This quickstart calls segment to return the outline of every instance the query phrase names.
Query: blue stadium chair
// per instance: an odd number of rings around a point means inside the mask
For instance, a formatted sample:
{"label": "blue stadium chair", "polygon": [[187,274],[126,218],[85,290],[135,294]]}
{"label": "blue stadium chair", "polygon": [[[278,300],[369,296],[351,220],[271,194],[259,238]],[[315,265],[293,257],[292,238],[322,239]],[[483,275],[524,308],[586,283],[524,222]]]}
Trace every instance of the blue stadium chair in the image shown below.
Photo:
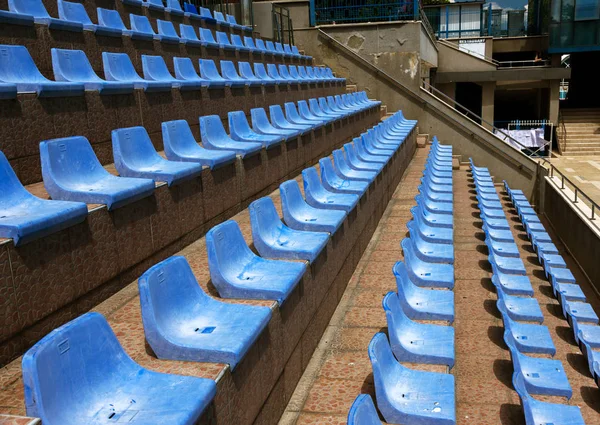
{"label": "blue stadium chair", "polygon": [[264,43],[267,51],[272,53],[274,55],[278,56],[283,57],[284,55],[277,51],[273,42],[274,41],[267,40],[266,39]]}
{"label": "blue stadium chair", "polygon": [[394,154],[397,150],[397,146],[385,145],[381,143],[377,140],[373,131],[370,128],[367,132],[362,134],[361,137],[368,149],[379,151],[390,156]]}
{"label": "blue stadium chair", "polygon": [[535,399],[529,395],[523,376],[520,372],[515,371],[513,374],[513,385],[520,397],[524,412],[526,425],[548,424],[557,425],[585,425],[579,406],[575,406],[543,402]]}
{"label": "blue stadium chair", "polygon": [[[298,70],[295,65],[290,65],[287,67],[289,74],[289,75],[296,83],[303,84],[308,84],[311,82],[310,81],[304,78],[302,78],[298,72]],[[280,71],[282,66],[280,64]]]}
{"label": "blue stadium chair", "polygon": [[572,389],[569,382],[561,361],[544,358],[540,358],[527,356],[519,352],[511,332],[505,330],[504,335],[504,340],[509,350],[514,369],[514,372],[522,374],[524,384],[528,393],[538,395],[561,396],[570,399],[572,396]]}
{"label": "blue stadium chair", "polygon": [[312,84],[316,84],[320,81],[314,77],[309,76],[305,67],[301,65],[297,65],[298,75],[303,79],[307,81]]}
{"label": "blue stadium chair", "polygon": [[233,82],[230,80],[223,78],[219,73],[215,64],[213,60],[201,59],[199,61],[199,66],[201,78],[209,81],[209,88],[218,88],[231,87],[234,83],[236,88],[245,84],[242,82]]}
{"label": "blue stadium chair", "polygon": [[[80,96],[84,94],[85,88],[83,84],[52,81],[47,79],[41,74],[25,46],[0,45],[0,55],[2,59],[0,62],[0,83],[16,84],[16,88],[19,93],[35,93],[40,97],[53,97]],[[6,86],[10,96],[14,92],[12,86]]]}
{"label": "blue stadium chair", "polygon": [[257,78],[262,82],[267,85],[272,85],[281,83],[280,82],[280,81],[272,78],[267,72],[263,63],[255,62],[253,66],[254,66],[254,73],[256,77]]}
{"label": "blue stadium chair", "polygon": [[262,147],[261,143],[242,142],[236,142],[228,136],[218,115],[200,117],[200,130],[202,143],[207,149],[211,149],[225,151],[234,152],[242,158],[260,153]]}
{"label": "blue stadium chair", "polygon": [[586,297],[580,286],[576,284],[576,280],[571,272],[568,268],[550,268],[548,272],[549,278],[553,288],[554,295],[558,298],[562,297],[570,301],[579,301],[584,302],[586,301]]}
{"label": "blue stadium chair", "polygon": [[588,367],[591,374],[595,381],[597,386],[600,387],[600,351],[594,351],[592,347],[589,343],[582,339],[581,344],[582,348],[582,352],[588,363]]}
{"label": "blue stadium chair", "polygon": [[0,238],[12,238],[15,246],[21,245],[61,230],[84,221],[88,213],[86,204],[82,203],[47,200],[36,197],[24,188],[18,179],[3,152],[0,151],[0,186],[1,190],[0,207]]}
{"label": "blue stadium chair", "polygon": [[254,73],[252,69],[252,65],[248,62],[239,61],[238,63],[239,73],[240,77],[245,80],[246,84],[250,86],[260,86],[269,84],[273,84],[273,82],[269,82],[261,79],[257,77]]}
{"label": "blue stadium chair", "polygon": [[173,16],[185,16],[185,12],[182,8],[179,0],[166,0],[166,6],[164,10],[168,13]]}
{"label": "blue stadium chair", "polygon": [[216,21],[221,27],[225,28],[229,28],[231,25],[227,21],[224,16],[222,12],[216,10],[212,12]]}
{"label": "blue stadium chair", "polygon": [[252,53],[260,53],[260,51],[256,46],[254,42],[254,38],[250,36],[244,36],[243,40],[244,42],[244,46],[248,48]]}
{"label": "blue stadium chair", "polygon": [[337,120],[343,117],[343,114],[335,113],[328,113],[323,110],[320,106],[318,100],[314,98],[310,98],[308,101],[309,108],[311,113],[318,118],[331,121],[333,120]]}
{"label": "blue stadium chair", "polygon": [[167,158],[172,161],[192,162],[207,166],[211,169],[215,169],[236,161],[236,153],[232,151],[206,149],[197,143],[186,120],[178,120],[161,123],[164,151]]}
{"label": "blue stadium chair", "polygon": [[80,50],[69,50],[52,48],[51,53],[53,70],[56,80],[61,82],[82,83],[87,91],[97,91],[102,95],[122,94],[133,93],[134,87],[133,83],[127,83],[111,81],[106,81],[98,77],[84,52]]}
{"label": "blue stadium chair", "polygon": [[416,254],[416,248],[411,238],[404,238],[401,243],[404,254],[406,269],[410,279],[415,285],[422,287],[433,287],[438,288],[453,289],[454,285],[454,268],[452,264],[432,263],[421,260]]}
{"label": "blue stadium chair", "polygon": [[333,235],[342,224],[347,214],[344,210],[332,210],[318,209],[310,206],[302,196],[298,183],[294,180],[289,180],[280,184],[280,193],[283,216],[285,223],[291,228],[297,230],[320,232],[327,232]]}
{"label": "blue stadium chair", "polygon": [[203,20],[207,22],[207,23],[216,24],[217,22],[215,18],[213,16],[210,10],[210,9],[202,7],[198,7],[199,13]]}
{"label": "blue stadium chair", "polygon": [[159,19],[157,19],[157,23],[158,35],[160,41],[167,43],[174,44],[185,43],[185,40],[182,40],[179,35],[178,35],[172,22]]}
{"label": "blue stadium chair", "polygon": [[200,39],[204,44],[204,46],[215,49],[219,49],[219,44],[215,39],[211,30],[206,28],[199,28],[199,31]]}
{"label": "blue stadium chair", "polygon": [[515,242],[502,242],[494,240],[490,238],[486,237],[485,243],[490,251],[493,251],[495,256],[509,257],[520,258],[520,255],[518,247]]}
{"label": "blue stadium chair", "polygon": [[312,60],[312,56],[305,55],[301,55],[297,47],[294,45],[295,46],[291,46],[292,53],[298,55],[299,55],[305,59],[310,60]]}
{"label": "blue stadium chair", "polygon": [[450,220],[453,215],[452,210],[453,212],[452,204],[447,203],[435,202],[426,197],[420,194],[415,197],[417,201],[417,197],[420,205],[430,212],[439,216],[447,216]]}
{"label": "blue stadium chair", "polygon": [[363,151],[371,155],[377,155],[387,157],[389,158],[394,155],[395,151],[393,148],[387,148],[376,145],[372,140],[371,136],[367,133],[363,133],[360,137],[360,145]]}
{"label": "blue stadium chair", "polygon": [[[42,1],[43,0],[8,0],[8,5],[9,11],[22,16],[33,16],[35,23],[47,26],[51,29],[79,32],[83,32],[83,27],[82,23],[63,19],[57,19],[50,16]],[[20,18],[24,20],[28,18]]]}
{"label": "blue stadium chair", "polygon": [[169,84],[174,88],[178,88],[181,90],[199,90],[203,86],[207,85],[201,81],[187,80],[182,80],[174,78],[168,69],[162,56],[141,55],[144,79],[150,81],[161,82],[165,84]]}
{"label": "blue stadium chair", "polygon": [[212,83],[210,81],[200,77],[197,73],[194,67],[191,59],[187,57],[183,58],[179,57],[173,57],[175,76],[178,80],[199,83],[201,87],[210,87]]}
{"label": "blue stadium chair", "polygon": [[451,323],[454,321],[454,293],[451,291],[446,291],[423,288],[415,285],[410,279],[404,262],[398,261],[393,268],[393,272],[396,281],[398,301],[401,305],[404,312],[409,318],[419,320],[440,320],[447,321]]}
{"label": "blue stadium chair", "polygon": [[240,77],[238,73],[234,63],[232,61],[222,60],[220,62],[221,71],[222,77],[230,83],[230,87],[243,87],[250,84],[248,81]]}
{"label": "blue stadium chair", "polygon": [[133,84],[136,89],[142,89],[147,92],[171,91],[172,86],[172,82],[151,81],[141,78],[135,69],[129,57],[126,53],[113,53],[103,52],[102,54],[104,73],[107,80]]}
{"label": "blue stadium chair", "polygon": [[219,31],[216,31],[216,40],[220,48],[224,50],[234,51],[236,50],[235,46],[232,45],[227,35],[227,33]]}
{"label": "blue stadium chair", "polygon": [[121,176],[152,179],[156,182],[167,182],[168,187],[199,176],[203,167],[199,164],[184,162],[178,162],[166,160],[157,153],[145,128],[138,125],[138,127],[126,128],[112,130],[111,135],[115,167]]}
{"label": "blue stadium chair", "polygon": [[205,43],[201,41],[198,37],[195,27],[188,25],[184,24],[180,24],[180,28],[181,40],[184,43],[189,46],[193,46],[198,47],[205,45]]}
{"label": "blue stadium chair", "polygon": [[254,41],[256,47],[263,55],[271,57],[275,55],[275,53],[267,48],[264,41],[260,38],[255,38]]}
{"label": "blue stadium chair", "polygon": [[449,374],[415,370],[404,367],[395,359],[386,335],[382,333],[376,333],[369,344],[368,352],[373,371],[377,404],[380,411],[387,423],[406,424],[451,425],[456,424],[454,375]]}
{"label": "blue stadium chair", "polygon": [[534,294],[531,284],[528,277],[523,275],[506,274],[497,269],[493,263],[492,265],[493,274],[497,279],[497,283],[501,286],[504,293],[508,295],[512,295],[533,296]]}
{"label": "blue stadium chair", "polygon": [[517,275],[526,275],[527,273],[524,265],[521,258],[498,256],[500,255],[495,254],[493,250],[489,250],[488,261],[493,264],[499,271],[506,274]]}
{"label": "blue stadium chair", "polygon": [[[480,218],[484,219],[482,228],[486,237],[488,237],[493,240],[507,243],[514,242],[514,237],[511,231],[505,227],[500,229],[491,227],[489,225],[492,220],[483,216]],[[505,219],[504,221],[498,221],[494,224],[497,226],[509,226]]]}
{"label": "blue stadium chair", "polygon": [[415,200],[420,211],[423,219],[428,225],[435,227],[449,228],[452,229],[453,227],[453,216],[446,214],[440,214],[432,211],[428,209],[427,202],[430,202],[423,198],[422,195],[415,196]]}
{"label": "blue stadium chair", "polygon": [[28,26],[30,27],[34,26],[35,21],[34,17],[30,14],[20,13],[12,11],[0,10],[0,23],[4,24],[8,24],[24,26]]}
{"label": "blue stadium chair", "polygon": [[453,211],[453,194],[449,193],[441,192],[432,190],[429,185],[425,183],[418,186],[417,188],[422,195],[426,198],[436,203],[445,204],[444,206],[445,210]]}
{"label": "blue stadium chair", "polygon": [[309,120],[302,118],[296,109],[296,105],[292,102],[287,102],[284,104],[286,120],[295,125],[306,126],[310,126],[311,129],[315,130],[322,127],[323,123],[321,121]]}
{"label": "blue stadium chair", "polygon": [[411,209],[413,220],[408,223],[414,223],[414,228],[415,232],[418,232],[421,238],[426,241],[437,244],[446,244],[453,245],[453,229],[448,227],[441,227],[430,224],[425,218],[423,211],[420,206],[414,206]]}
{"label": "blue stadium chair", "polygon": [[[277,66],[276,64],[267,64],[267,67],[268,77],[278,84],[286,85],[290,82],[289,81],[281,76],[278,71]],[[255,62],[255,70],[257,64]]]}
{"label": "blue stadium chair", "polygon": [[510,318],[503,302],[497,301],[496,305],[502,316],[505,329],[511,333],[515,345],[518,350],[523,353],[528,353],[549,354],[554,356],[556,350],[549,331],[547,327],[542,325],[523,323],[517,322]]}
{"label": "blue stadium chair", "polygon": [[[195,5],[192,4],[187,2],[183,3],[184,16],[190,19],[190,20],[199,21],[205,20],[205,19],[199,12]],[[177,0],[168,0],[171,1],[179,1]]]}
{"label": "blue stadium chair", "polygon": [[278,129],[272,126],[268,119],[266,112],[263,108],[252,108],[251,111],[252,127],[253,131],[257,133],[262,135],[283,138],[284,141],[298,136],[298,132],[294,130]]}
{"label": "blue stadium chair", "polygon": [[347,422],[348,425],[381,425],[381,422],[374,404],[369,394],[359,394],[353,403],[348,413]]}
{"label": "blue stadium chair", "polygon": [[329,124],[333,119],[325,119],[318,117],[311,113],[309,106],[305,100],[300,100],[302,101],[298,101],[298,111],[300,115],[304,120],[311,121],[321,126]]}
{"label": "blue stadium chair", "polygon": [[242,111],[233,111],[228,113],[228,121],[230,132],[230,137],[234,140],[242,142],[252,142],[259,143],[266,149],[280,145],[286,139],[283,136],[258,133],[253,130],[248,123],[245,113]]}
{"label": "blue stadium chair", "polygon": [[231,44],[235,47],[236,51],[245,52],[251,52],[251,49],[245,46],[244,45],[240,36],[236,34],[231,34]]}
{"label": "blue stadium chair", "polygon": [[328,96],[326,100],[325,101],[327,105],[328,109],[335,113],[341,114],[345,116],[351,116],[353,115],[353,111],[346,109],[342,109],[335,101],[333,97],[334,96]]}
{"label": "blue stadium chair", "polygon": [[259,254],[264,258],[275,259],[303,260],[312,263],[326,246],[330,236],[324,232],[298,231],[287,226],[281,221],[271,197],[263,197],[250,204],[249,209],[250,221],[254,245]]}
{"label": "blue stadium chair", "polygon": [[384,165],[388,163],[392,152],[386,154],[385,151],[380,151],[372,150],[370,153],[364,145],[362,136],[354,138],[352,144],[354,151],[354,153],[359,160],[366,163],[372,163],[377,164]]}
{"label": "blue stadium chair", "polygon": [[142,40],[150,41],[155,40],[160,40],[160,36],[156,34],[153,28],[150,23],[149,19],[145,16],[138,15],[134,14],[129,15],[132,33],[131,34],[131,38],[135,40],[137,39]]}
{"label": "blue stadium chair", "polygon": [[143,368],[132,360],[123,348],[104,317],[98,313],[89,312],[52,331],[26,352],[22,361],[23,382],[26,388],[25,401],[27,416],[40,418],[47,425],[73,425],[98,423],[129,422],[133,420],[149,425],[169,424],[174,425],[192,425],[199,421],[203,412],[212,401],[216,393],[216,383],[209,379],[159,373]]}
{"label": "blue stadium chair", "polygon": [[283,50],[288,57],[301,58],[302,56],[298,53],[294,53],[291,48],[289,44],[283,44]]}
{"label": "blue stadium chair", "polygon": [[287,58],[291,58],[294,57],[292,53],[288,54],[284,49],[282,44],[278,42],[275,42],[274,44],[275,50],[278,54],[282,56]]}
{"label": "blue stadium chair", "polygon": [[279,130],[288,130],[296,132],[294,137],[298,135],[304,135],[310,132],[312,128],[309,124],[293,124],[287,120],[284,114],[283,110],[280,105],[271,105],[269,108],[269,112],[271,119],[271,123],[273,127]]}
{"label": "blue stadium chair", "polygon": [[322,83],[326,82],[326,80],[315,72],[314,68],[311,66],[306,66],[306,72],[309,77],[315,80],[320,83]]}
{"label": "blue stadium chair", "polygon": [[109,210],[115,209],[140,199],[151,195],[154,191],[155,186],[154,181],[147,179],[136,179],[124,177],[116,177],[104,169],[98,160],[88,140],[81,136],[72,137],[40,142],[40,153],[44,186],[52,199],[83,202],[90,204],[105,204]]}
{"label": "blue stadium chair", "polygon": [[222,298],[259,299],[275,300],[281,305],[287,298],[302,278],[307,267],[305,262],[293,262],[265,259],[254,254],[247,245],[237,223],[229,219],[208,231],[205,238],[207,249],[209,268],[212,282]]}
{"label": "blue stadium chair", "polygon": [[401,362],[447,365],[450,369],[454,366],[455,360],[454,335],[454,328],[450,326],[418,323],[411,320],[405,313],[395,292],[389,292],[383,299],[382,304],[386,315],[389,339],[392,350],[397,360]]}
{"label": "blue stadium chair", "polygon": [[101,27],[103,32],[114,32],[115,36],[119,37],[118,32],[122,35],[128,36],[137,39],[144,39],[149,40],[148,35],[140,33],[131,30],[126,27],[118,11],[109,9],[97,8],[98,24],[100,30]]}
{"label": "blue stadium chair", "polygon": [[[278,75],[279,75],[281,80],[283,80],[288,84],[301,84],[300,80],[291,76],[289,69],[285,64],[281,64],[277,66],[278,71]],[[276,77],[270,73],[270,75],[274,78]],[[267,68],[270,72],[270,69],[268,65]]]}
{"label": "blue stadium chair", "polygon": [[559,297],[559,302],[560,302],[564,317],[567,318],[569,313],[573,317],[580,323],[599,324],[599,319],[592,305],[588,303],[582,302],[570,301],[563,297]]}
{"label": "blue stadium chair", "polygon": [[423,261],[433,263],[454,264],[454,248],[452,244],[431,242],[422,237],[417,224],[415,221],[409,221],[406,226],[410,232],[410,238],[414,245],[416,256]]}
{"label": "blue stadium chair", "polygon": [[319,159],[322,185],[329,191],[335,193],[355,194],[361,196],[367,189],[370,183],[363,181],[343,179],[338,176],[329,157]]}
{"label": "blue stadium chair", "polygon": [[246,31],[252,31],[252,27],[250,26],[245,26],[237,23],[235,16],[227,14],[226,16],[227,20],[227,21],[232,27],[240,29]]}
{"label": "blue stadium chair", "polygon": [[146,339],[158,359],[218,363],[227,363],[233,371],[258,338],[270,321],[271,311],[269,307],[234,304],[219,301],[207,295],[198,283],[185,257],[175,256],[163,261],[147,270],[138,280],[142,317]]}
{"label": "blue stadium chair", "polygon": [[97,25],[92,22],[83,4],[62,0],[58,0],[58,11],[60,19],[66,21],[77,22],[83,25],[84,30],[93,32],[97,35],[117,37],[122,37],[122,30]]}
{"label": "blue stadium chair", "polygon": [[13,99],[17,97],[17,93],[18,93],[16,84],[8,83],[1,83],[0,81],[0,100],[3,99]]}
{"label": "blue stadium chair", "polygon": [[376,172],[366,171],[361,171],[353,170],[348,164],[344,155],[344,153],[341,149],[337,149],[333,151],[333,157],[337,173],[340,178],[358,181],[371,182],[376,178],[377,174]]}
{"label": "blue stadium chair", "polygon": [[496,288],[498,298],[498,302],[502,303],[507,314],[510,318],[516,321],[523,321],[536,322],[542,324],[544,320],[539,304],[535,298],[515,296],[506,294],[504,288],[500,284],[497,275],[492,275],[492,282]]}
{"label": "blue stadium chair", "polygon": [[360,199],[358,195],[354,194],[333,193],[326,190],[322,183],[317,170],[313,166],[302,170],[304,192],[306,201],[310,206],[319,209],[323,209],[342,210],[348,213],[354,209]]}
{"label": "blue stadium chair", "polygon": [[165,9],[162,0],[143,0],[142,5],[142,6],[155,11],[164,11]]}
{"label": "blue stadium chair", "polygon": [[596,349],[600,348],[600,326],[582,323],[579,323],[576,318],[571,315],[570,312],[567,312],[567,320],[573,330],[574,337],[577,344],[582,348],[584,342],[590,346]]}

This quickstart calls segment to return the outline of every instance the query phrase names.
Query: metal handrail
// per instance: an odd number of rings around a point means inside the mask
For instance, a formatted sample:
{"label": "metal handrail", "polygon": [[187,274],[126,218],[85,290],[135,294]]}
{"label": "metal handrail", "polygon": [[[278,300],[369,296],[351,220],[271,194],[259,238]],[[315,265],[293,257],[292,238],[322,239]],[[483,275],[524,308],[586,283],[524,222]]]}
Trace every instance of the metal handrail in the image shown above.
{"label": "metal handrail", "polygon": [[419,15],[421,20],[424,25],[426,30],[429,34],[431,38],[433,41],[437,40],[435,33],[431,24],[419,2]]}
{"label": "metal handrail", "polygon": [[[499,67],[506,67],[510,68],[515,67],[546,67],[550,65],[550,61],[547,59],[540,60],[521,60],[499,61],[498,64]],[[513,64],[522,64],[519,66],[513,66]]]}

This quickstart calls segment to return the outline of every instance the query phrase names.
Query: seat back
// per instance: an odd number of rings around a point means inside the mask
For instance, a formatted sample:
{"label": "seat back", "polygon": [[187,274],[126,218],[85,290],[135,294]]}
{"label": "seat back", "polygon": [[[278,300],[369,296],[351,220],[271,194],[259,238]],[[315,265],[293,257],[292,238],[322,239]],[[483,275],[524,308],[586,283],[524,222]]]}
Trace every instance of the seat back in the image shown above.
{"label": "seat back", "polygon": [[98,22],[100,26],[102,26],[122,30],[127,30],[118,11],[114,10],[107,9],[101,8],[97,8]]}
{"label": "seat back", "polygon": [[254,40],[256,48],[257,48],[262,51],[268,51],[268,50],[264,42],[265,41],[260,38],[259,38],[254,39]]}
{"label": "seat back", "polygon": [[268,80],[273,79],[267,73],[267,72],[263,63],[255,62],[254,65],[254,72],[257,77],[263,80]]}
{"label": "seat back", "polygon": [[214,11],[214,20],[215,18],[217,22],[221,23],[226,22],[226,21],[222,12],[218,11]]}
{"label": "seat back", "polygon": [[135,69],[129,57],[126,53],[116,53],[102,52],[104,73],[107,80],[114,81],[140,81],[142,79]]}
{"label": "seat back", "polygon": [[223,77],[219,73],[215,64],[213,60],[201,59],[199,60],[200,66],[200,71],[201,77],[210,80],[223,80]]}
{"label": "seat back", "polygon": [[285,53],[285,52],[281,43],[277,42],[275,44],[275,50],[280,53]]}
{"label": "seat back", "polygon": [[164,5],[162,0],[143,0],[146,2],[151,5],[161,7],[159,8],[164,8]]}
{"label": "seat back", "polygon": [[264,108],[252,108],[251,111],[252,126],[255,131],[258,130],[262,132],[269,133],[277,133],[277,129],[274,128],[271,124]]}
{"label": "seat back", "polygon": [[79,82],[86,81],[102,81],[94,71],[85,53],[80,50],[72,50],[52,48],[51,52],[53,71],[56,81],[75,81]]}
{"label": "seat back", "polygon": [[226,17],[227,17],[227,21],[232,24],[237,25],[237,22],[235,16],[227,14]]}
{"label": "seat back", "polygon": [[[285,127],[291,125],[286,119],[282,108],[280,105],[273,105],[269,106],[269,113],[271,118],[271,122],[276,124],[280,127]],[[299,127],[295,127],[293,128],[297,128]]]}
{"label": "seat back", "polygon": [[274,205],[273,201],[270,197],[266,196],[251,203],[248,208],[249,210],[250,220],[252,233],[255,244],[259,241],[271,242],[276,241],[284,226]]}
{"label": "seat back", "polygon": [[58,0],[58,10],[59,18],[65,20],[78,22],[84,24],[93,24],[90,18],[85,9],[84,5],[80,3],[70,2],[62,0]]}
{"label": "seat back", "polygon": [[245,138],[252,134],[253,132],[249,125],[244,112],[242,111],[233,111],[228,113],[228,122],[231,136],[235,139],[238,138]]}
{"label": "seat back", "polygon": [[413,293],[414,285],[410,279],[404,262],[399,261],[394,264],[393,269],[393,273],[395,277],[397,290],[397,295],[399,298],[405,299]]}
{"label": "seat back", "polygon": [[30,15],[36,18],[49,18],[50,16],[47,11],[42,1],[43,0],[8,0],[8,6],[10,11],[22,14]]}
{"label": "seat back", "polygon": [[328,182],[330,184],[336,183],[341,184],[342,180],[335,172],[331,159],[328,157],[324,158],[321,158],[319,161],[322,183]]}
{"label": "seat back", "polygon": [[299,49],[294,45],[292,45],[291,48],[291,50],[294,54],[299,55],[300,55]]}
{"label": "seat back", "polygon": [[220,63],[221,71],[222,75],[225,79],[234,80],[240,80],[240,77],[235,66],[235,64],[231,61],[221,60]]}
{"label": "seat back", "polygon": [[256,80],[256,76],[254,74],[252,70],[252,66],[248,62],[244,62],[240,61],[238,64],[239,72],[240,76],[246,79],[252,80]]}
{"label": "seat back", "polygon": [[288,222],[287,217],[288,215],[292,216],[299,213],[303,210],[306,210],[308,206],[302,195],[297,180],[289,180],[284,182],[280,186],[280,193],[282,210],[284,218],[286,218],[286,222]]}
{"label": "seat back", "polygon": [[240,268],[253,261],[256,256],[250,249],[246,243],[239,227],[238,223],[232,220],[228,220],[214,227],[208,231],[205,238],[208,258],[209,267],[212,279],[216,287],[220,283],[219,279],[230,277],[236,281]]}
{"label": "seat back", "polygon": [[221,141],[228,142],[231,140],[227,134],[224,128],[220,118],[218,115],[212,115],[210,116],[206,116],[200,117],[200,129],[201,137],[202,141],[217,141],[215,142]]}
{"label": "seat back", "polygon": [[[276,64],[267,64],[267,67],[268,73],[271,78],[280,80],[283,76],[279,73],[278,68]],[[287,73],[287,70],[284,66],[284,68]],[[281,66],[280,64],[280,70],[281,68],[282,64]]]}
{"label": "seat back", "polygon": [[240,36],[236,34],[231,34],[231,44],[234,46],[243,48],[245,47]]}
{"label": "seat back", "polygon": [[516,342],[512,334],[509,330],[505,330],[503,337],[506,344],[509,350],[514,367],[515,370],[518,371],[522,370],[520,360],[521,353],[519,351],[516,345]]}
{"label": "seat back", "polygon": [[301,118],[299,114],[295,104],[292,102],[286,102],[284,105],[287,119],[292,121],[296,121],[301,120]]}
{"label": "seat back", "polygon": [[197,151],[198,145],[194,137],[190,127],[186,120],[177,120],[173,121],[163,122],[161,125],[162,135],[164,148],[167,158],[172,158],[181,155],[192,154]]}
{"label": "seat back", "polygon": [[183,12],[183,10],[182,8],[179,0],[166,0],[166,6],[171,10],[179,12]]}
{"label": "seat back", "polygon": [[209,20],[214,20],[212,13],[211,13],[210,9],[202,7],[199,7],[199,12],[200,16]]}
{"label": "seat back", "polygon": [[271,52],[276,53],[277,53],[277,51],[275,47],[273,42],[269,40],[266,40],[265,45],[266,45],[266,49]]}
{"label": "seat back", "polygon": [[12,207],[17,203],[21,202],[25,198],[33,196],[24,187],[19,180],[17,176],[3,152],[0,150],[0,209],[6,209]]}
{"label": "seat back", "polygon": [[[392,352],[387,336],[380,332],[374,335],[369,345],[368,350],[369,357],[372,365],[374,379],[375,381],[376,393],[388,394],[394,391],[393,385],[401,375],[402,366],[397,362]],[[390,388],[387,388],[389,383]]]}
{"label": "seat back", "polygon": [[228,37],[226,33],[225,32],[217,31],[216,32],[216,39],[217,43],[227,46],[231,46],[231,42],[230,42]]}
{"label": "seat back", "polygon": [[[199,15],[198,10],[195,5],[192,4],[187,2],[184,2],[184,11],[192,14]],[[175,1],[177,0],[173,0]]]}
{"label": "seat back", "polygon": [[46,82],[48,81],[40,72],[26,47],[14,45],[0,45],[0,81],[11,83],[25,83]]}
{"label": "seat back", "polygon": [[199,28],[200,40],[201,40],[205,42],[215,44],[217,43],[215,39],[211,30],[206,28]]}
{"label": "seat back", "polygon": [[[402,307],[397,294],[392,291],[385,295],[382,301],[382,305],[386,315],[388,325],[388,329],[395,329],[394,336],[398,336],[402,337],[402,330],[411,324],[410,320],[406,315]],[[402,345],[402,341],[398,341],[401,345]]]}
{"label": "seat back", "polygon": [[257,50],[257,48],[252,37],[248,36],[244,36],[244,45],[249,48],[253,50]]}
{"label": "seat back", "polygon": [[315,167],[310,167],[302,170],[303,184],[305,194],[310,193],[312,194],[313,198],[317,195],[320,197],[323,196],[327,196],[327,192],[322,183],[318,173]]}
{"label": "seat back", "polygon": [[292,55],[294,54],[291,49],[289,45],[290,44],[284,44],[283,47],[285,53]]}
{"label": "seat back", "polygon": [[136,170],[163,160],[157,153],[145,128],[140,126],[135,127],[115,129],[111,132],[113,152],[116,170],[121,174],[127,174],[127,168]]}
{"label": "seat back", "polygon": [[196,80],[200,78],[196,70],[193,65],[191,58],[187,57],[173,57],[175,75],[177,79],[190,80]]}
{"label": "seat back", "polygon": [[360,394],[353,403],[349,411],[347,421],[347,425],[381,425],[377,411],[370,395],[366,394]]}
{"label": "seat back", "polygon": [[99,388],[110,391],[118,385],[106,385],[111,381],[115,381],[123,377],[137,374],[141,369],[124,351],[104,317],[98,313],[87,313],[52,331],[26,352],[22,361],[22,369],[27,416],[40,417],[44,423],[73,423],[72,413],[79,411],[86,412],[93,406],[100,407],[97,416],[104,417],[103,421],[109,422],[110,414],[123,409],[131,402],[123,397],[123,405],[101,407],[101,402],[103,395]]}
{"label": "seat back", "polygon": [[133,14],[129,14],[130,19],[131,29],[138,32],[146,34],[150,34],[154,35],[156,34],[150,23],[150,22],[146,16],[144,16]]}
{"label": "seat back", "polygon": [[289,65],[288,70],[289,68],[289,76],[296,80],[300,80],[302,79],[298,73],[298,71],[295,65]]}
{"label": "seat back", "polygon": [[142,55],[141,57],[142,61],[142,65],[144,78],[148,80],[159,81],[170,81],[174,80],[174,78],[169,71],[165,62],[162,56]]}
{"label": "seat back", "polygon": [[175,29],[172,22],[170,21],[165,21],[157,18],[157,22],[158,34],[167,36],[171,37],[180,38]]}
{"label": "seat back", "polygon": [[181,38],[185,40],[190,40],[199,41],[199,39],[195,29],[193,26],[184,24],[180,24],[180,30]]}

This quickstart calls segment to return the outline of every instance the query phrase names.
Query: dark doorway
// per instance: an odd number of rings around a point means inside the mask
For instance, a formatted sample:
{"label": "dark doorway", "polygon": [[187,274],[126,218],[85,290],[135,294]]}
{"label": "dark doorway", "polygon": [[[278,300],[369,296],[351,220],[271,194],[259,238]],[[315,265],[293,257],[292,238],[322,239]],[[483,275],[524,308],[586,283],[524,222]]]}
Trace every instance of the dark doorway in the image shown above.
{"label": "dark doorway", "polygon": [[[465,107],[461,108],[458,104],[455,108],[481,125],[480,119],[472,115],[474,114],[479,117],[482,111],[482,87],[476,83],[465,82],[456,83],[455,98],[456,102]],[[473,114],[469,113],[468,111],[472,112]]]}
{"label": "dark doorway", "polygon": [[569,87],[567,100],[561,102],[561,108],[596,108],[600,107],[600,84],[598,84],[598,65],[600,62],[600,52],[586,52],[582,53],[572,53],[570,57],[571,75],[569,82]]}

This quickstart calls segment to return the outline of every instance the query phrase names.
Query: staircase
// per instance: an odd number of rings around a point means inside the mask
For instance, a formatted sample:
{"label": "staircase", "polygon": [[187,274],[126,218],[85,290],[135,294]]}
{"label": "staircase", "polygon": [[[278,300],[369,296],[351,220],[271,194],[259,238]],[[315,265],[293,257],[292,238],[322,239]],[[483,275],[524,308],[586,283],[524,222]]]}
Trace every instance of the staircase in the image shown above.
{"label": "staircase", "polygon": [[600,155],[600,109],[566,109],[561,111],[564,123],[564,131],[563,136],[559,130],[559,139],[562,154],[572,156]]}

